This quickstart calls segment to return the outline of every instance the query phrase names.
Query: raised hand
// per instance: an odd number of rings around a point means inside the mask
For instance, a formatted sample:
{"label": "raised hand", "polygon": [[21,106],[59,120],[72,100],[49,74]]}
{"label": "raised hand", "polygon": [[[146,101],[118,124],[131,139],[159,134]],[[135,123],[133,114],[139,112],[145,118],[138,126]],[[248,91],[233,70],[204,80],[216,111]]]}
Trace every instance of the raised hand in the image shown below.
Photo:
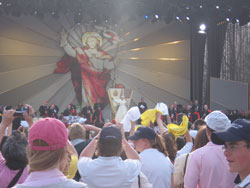
{"label": "raised hand", "polygon": [[12,110],[4,110],[3,114],[2,119],[1,125],[5,127],[7,127],[11,124],[14,119],[14,116],[15,110],[11,109]]}

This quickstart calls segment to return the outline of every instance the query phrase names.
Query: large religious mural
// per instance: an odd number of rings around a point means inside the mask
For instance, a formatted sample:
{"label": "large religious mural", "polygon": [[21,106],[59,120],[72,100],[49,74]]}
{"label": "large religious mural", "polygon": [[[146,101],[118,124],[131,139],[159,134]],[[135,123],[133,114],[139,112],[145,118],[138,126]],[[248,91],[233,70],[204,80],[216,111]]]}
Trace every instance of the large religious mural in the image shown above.
{"label": "large religious mural", "polygon": [[68,31],[63,30],[61,33],[61,42],[60,46],[65,50],[65,54],[57,64],[57,69],[56,67],[55,73],[64,73],[71,72],[71,77],[75,92],[78,103],[83,106],[87,103],[92,106],[96,103],[101,103],[105,105],[108,101],[107,89],[114,86],[114,69],[116,65],[115,59],[118,50],[118,46],[121,39],[116,32],[112,30],[112,28],[108,26],[86,25],[76,25]]}

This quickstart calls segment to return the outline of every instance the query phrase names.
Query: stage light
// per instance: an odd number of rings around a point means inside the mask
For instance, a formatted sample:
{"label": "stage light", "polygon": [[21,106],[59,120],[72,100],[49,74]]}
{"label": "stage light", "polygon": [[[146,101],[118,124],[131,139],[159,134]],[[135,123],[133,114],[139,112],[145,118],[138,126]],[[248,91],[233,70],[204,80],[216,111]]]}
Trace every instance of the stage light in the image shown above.
{"label": "stage light", "polygon": [[201,5],[198,7],[203,8],[203,6]]}
{"label": "stage light", "polygon": [[155,14],[155,18],[158,19],[159,19],[159,15],[157,14]]}
{"label": "stage light", "polygon": [[231,18],[226,18],[226,22],[227,20],[229,23],[230,19]]}
{"label": "stage light", "polygon": [[2,2],[0,2],[0,7],[2,4]]}
{"label": "stage light", "polygon": [[148,15],[144,15],[144,17],[147,21],[149,18],[149,16]]}
{"label": "stage light", "polygon": [[187,16],[186,19],[189,20],[190,20],[190,17]]}
{"label": "stage light", "polygon": [[239,19],[236,19],[236,22],[239,23],[240,22]]}
{"label": "stage light", "polygon": [[206,34],[206,25],[205,24],[201,24],[199,27],[199,29],[198,33],[202,34]]}
{"label": "stage light", "polygon": [[186,10],[189,10],[191,8],[188,6],[186,6]]}
{"label": "stage light", "polygon": [[219,9],[219,6],[217,4],[216,9]]}
{"label": "stage light", "polygon": [[175,19],[180,20],[180,17],[178,16],[175,17],[177,18]]}

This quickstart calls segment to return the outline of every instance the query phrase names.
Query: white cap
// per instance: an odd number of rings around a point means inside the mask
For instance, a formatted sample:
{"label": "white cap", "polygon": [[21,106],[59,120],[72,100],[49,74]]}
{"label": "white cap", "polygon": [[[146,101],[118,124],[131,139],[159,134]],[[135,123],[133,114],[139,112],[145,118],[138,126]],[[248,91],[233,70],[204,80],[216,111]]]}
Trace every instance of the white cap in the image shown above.
{"label": "white cap", "polygon": [[78,123],[83,124],[88,120],[85,118],[81,118],[83,117],[79,118]]}
{"label": "white cap", "polygon": [[205,121],[208,127],[215,131],[216,132],[218,132],[226,130],[231,124],[231,122],[225,114],[219,111],[214,111],[212,112],[205,117]]}
{"label": "white cap", "polygon": [[169,114],[168,107],[165,103],[159,102],[161,103],[157,103],[155,107],[155,109],[156,109],[162,112],[162,115],[168,115]]}

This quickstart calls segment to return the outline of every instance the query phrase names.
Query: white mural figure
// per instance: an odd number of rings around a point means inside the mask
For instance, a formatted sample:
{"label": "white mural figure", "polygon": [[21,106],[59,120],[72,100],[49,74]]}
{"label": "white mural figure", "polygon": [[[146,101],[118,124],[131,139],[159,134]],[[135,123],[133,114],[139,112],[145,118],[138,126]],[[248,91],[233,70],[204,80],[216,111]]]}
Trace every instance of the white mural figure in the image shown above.
{"label": "white mural figure", "polygon": [[127,105],[128,100],[126,99],[124,95],[123,94],[120,98],[116,99],[114,99],[115,103],[119,104],[118,105],[118,109],[115,116],[115,119],[117,123],[120,123],[126,114],[128,110]]}

